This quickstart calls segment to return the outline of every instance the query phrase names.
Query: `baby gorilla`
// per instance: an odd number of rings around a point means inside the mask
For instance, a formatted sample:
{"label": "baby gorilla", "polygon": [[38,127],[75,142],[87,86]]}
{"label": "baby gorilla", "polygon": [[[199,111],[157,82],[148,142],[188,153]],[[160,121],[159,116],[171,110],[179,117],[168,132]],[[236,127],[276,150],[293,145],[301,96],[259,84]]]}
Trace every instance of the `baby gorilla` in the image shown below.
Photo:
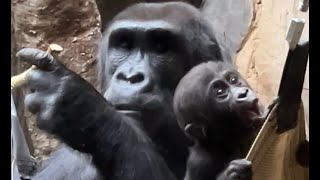
{"label": "baby gorilla", "polygon": [[263,123],[260,117],[262,108],[258,103],[258,99],[248,84],[235,69],[234,65],[224,62],[207,62],[199,65],[190,70],[181,80],[175,92],[174,100],[173,104],[175,113],[178,119],[179,125],[185,133],[194,143],[190,150],[190,155],[188,160],[187,169],[185,180],[206,180],[210,179],[227,180],[248,180],[252,178],[251,163],[244,159],[238,159],[245,156],[249,149],[259,129]]}

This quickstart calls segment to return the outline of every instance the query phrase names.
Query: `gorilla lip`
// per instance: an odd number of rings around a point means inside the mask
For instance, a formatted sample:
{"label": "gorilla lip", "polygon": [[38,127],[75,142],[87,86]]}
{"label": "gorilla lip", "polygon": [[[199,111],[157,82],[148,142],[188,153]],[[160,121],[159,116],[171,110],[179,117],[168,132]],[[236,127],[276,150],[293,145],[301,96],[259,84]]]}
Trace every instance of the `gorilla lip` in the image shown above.
{"label": "gorilla lip", "polygon": [[116,105],[115,107],[117,111],[118,112],[134,118],[140,117],[141,116],[141,112],[136,108],[138,107],[132,107],[128,105],[124,104],[120,104],[122,105]]}
{"label": "gorilla lip", "polygon": [[141,112],[137,111],[129,110],[118,110],[118,112],[119,112],[134,119],[140,119],[141,117]]}
{"label": "gorilla lip", "polygon": [[128,111],[139,112],[140,110],[139,111],[138,107],[131,106],[128,104],[118,104],[114,105],[117,111],[123,111],[127,112]]}

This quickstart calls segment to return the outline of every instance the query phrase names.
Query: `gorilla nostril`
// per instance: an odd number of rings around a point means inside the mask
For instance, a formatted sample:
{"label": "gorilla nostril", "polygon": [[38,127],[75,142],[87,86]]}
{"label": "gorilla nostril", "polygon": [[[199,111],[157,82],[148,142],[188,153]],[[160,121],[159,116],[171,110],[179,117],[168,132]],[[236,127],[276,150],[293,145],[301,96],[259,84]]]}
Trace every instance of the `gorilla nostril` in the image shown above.
{"label": "gorilla nostril", "polygon": [[241,99],[247,97],[248,91],[247,87],[243,92],[239,94],[238,98]]}
{"label": "gorilla nostril", "polygon": [[132,83],[138,83],[143,81],[144,79],[144,75],[140,73],[138,74],[133,75],[129,77],[128,76],[128,81],[130,81]]}
{"label": "gorilla nostril", "polygon": [[116,76],[118,80],[126,81],[132,84],[142,82],[144,79],[144,75],[140,73],[127,76],[126,76],[122,73],[120,73]]}
{"label": "gorilla nostril", "polygon": [[120,73],[115,77],[119,80],[127,81],[127,79],[124,75],[123,73]]}

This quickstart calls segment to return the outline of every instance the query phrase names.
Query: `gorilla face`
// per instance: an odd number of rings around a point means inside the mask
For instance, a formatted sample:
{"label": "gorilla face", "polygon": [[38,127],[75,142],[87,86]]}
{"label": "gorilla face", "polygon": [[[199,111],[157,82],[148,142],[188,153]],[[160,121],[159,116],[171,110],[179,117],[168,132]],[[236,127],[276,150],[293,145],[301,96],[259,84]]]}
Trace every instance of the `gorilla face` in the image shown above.
{"label": "gorilla face", "polygon": [[[199,62],[204,61],[209,56],[213,59],[220,56],[219,47],[207,24],[201,22],[199,12],[194,7],[184,4],[184,9],[182,14],[178,14],[180,6],[175,6],[176,3],[167,3],[170,5],[152,4],[143,4],[143,16],[141,16],[141,4],[133,6],[116,16],[104,34],[104,37],[100,45],[100,71],[101,89],[105,98],[119,110],[124,113],[139,115],[142,119],[149,118],[151,113],[160,113],[172,111],[171,103],[174,91],[179,81],[188,70]],[[207,48],[202,49],[202,54],[198,51],[202,46]],[[153,120],[160,116],[152,115]]]}
{"label": "gorilla face", "polygon": [[105,88],[104,97],[110,102],[119,110],[128,114],[135,114],[146,115],[147,111],[163,110],[163,105],[167,106],[167,101],[171,99],[174,90],[179,80],[187,70],[188,64],[188,53],[184,47],[185,41],[178,33],[166,27],[165,22],[145,22],[140,24],[139,22],[127,22],[123,28],[119,22],[113,25],[117,27],[110,33],[107,50],[108,52],[105,58],[106,64],[106,80],[108,83]]}
{"label": "gorilla face", "polygon": [[[119,27],[110,34],[108,49],[108,53],[106,59],[106,78],[109,83],[108,84],[104,96],[112,103],[117,106],[124,104],[130,104],[134,97],[138,98],[142,95],[153,95],[158,94],[157,91],[164,89],[172,91],[175,87],[179,80],[185,72],[187,63],[183,63],[187,60],[187,52],[180,44],[184,44],[182,39],[178,34],[163,28],[163,24],[161,23],[153,25],[150,21],[150,23],[144,23],[141,28],[128,27],[127,23],[125,27]],[[131,22],[137,25],[138,23]]]}
{"label": "gorilla face", "polygon": [[211,74],[211,80],[206,87],[202,88],[206,89],[205,96],[208,98],[209,104],[216,113],[212,113],[212,115],[225,117],[225,114],[231,114],[235,116],[234,118],[239,119],[244,125],[249,126],[253,122],[255,118],[259,117],[260,113],[260,110],[257,97],[246,81],[235,69],[229,66],[224,63],[208,63],[210,68]]}

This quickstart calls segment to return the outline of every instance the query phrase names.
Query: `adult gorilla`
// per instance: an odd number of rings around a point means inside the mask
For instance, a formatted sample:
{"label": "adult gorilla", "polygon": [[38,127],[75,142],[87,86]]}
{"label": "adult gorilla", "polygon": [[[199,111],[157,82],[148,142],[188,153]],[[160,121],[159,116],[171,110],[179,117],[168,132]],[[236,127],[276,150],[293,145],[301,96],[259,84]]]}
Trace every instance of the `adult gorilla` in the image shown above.
{"label": "adult gorilla", "polygon": [[169,3],[142,3],[131,6],[117,15],[108,26],[101,41],[99,51],[99,75],[102,95],[78,75],[68,69],[51,56],[40,50],[27,48],[19,51],[17,56],[27,62],[36,65],[38,69],[31,71],[27,78],[32,92],[26,96],[25,102],[29,110],[37,116],[37,127],[55,135],[68,145],[59,149],[51,157],[36,173],[33,179],[97,179],[101,178],[95,167],[99,169],[102,175],[108,179],[174,179],[172,174],[178,179],[182,179],[185,173],[186,163],[189,143],[178,126],[172,110],[172,100],[175,89],[179,81],[187,71],[197,64],[208,60],[221,61],[225,58],[209,24],[202,18],[199,11],[190,5],[179,2]]}

